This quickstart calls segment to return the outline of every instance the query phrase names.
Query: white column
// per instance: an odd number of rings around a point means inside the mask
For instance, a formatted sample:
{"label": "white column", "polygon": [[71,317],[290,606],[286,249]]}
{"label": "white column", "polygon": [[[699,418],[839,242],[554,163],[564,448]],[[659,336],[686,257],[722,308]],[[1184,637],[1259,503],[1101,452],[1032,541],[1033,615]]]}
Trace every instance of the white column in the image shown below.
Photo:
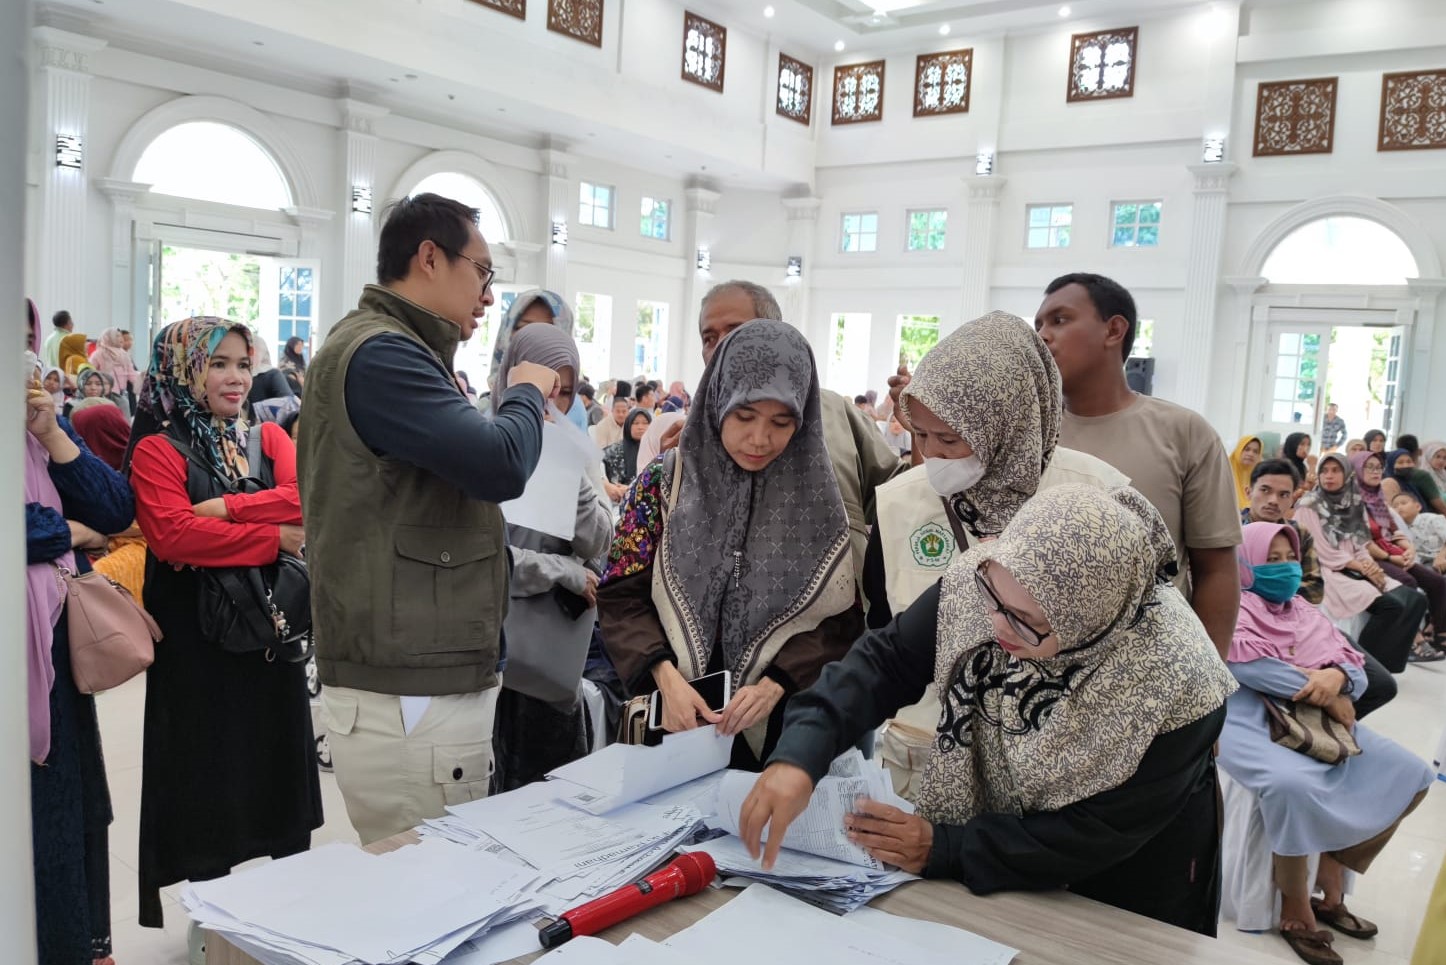
{"label": "white column", "polygon": [[[388,113],[387,109],[350,98],[342,98],[338,103],[342,113],[343,127],[340,133],[344,170],[341,196],[334,200],[337,210],[341,211],[342,279],[341,287],[332,286],[329,290],[340,291],[341,303],[330,307],[326,315],[319,315],[318,346],[331,325],[354,306],[364,285],[376,281],[375,261],[377,252],[376,215],[392,200],[383,196],[381,186],[375,183],[375,166],[377,139],[374,133],[374,121]],[[372,212],[357,212],[352,210],[354,187],[371,191]]]}
{"label": "white column", "polygon": [[541,150],[543,191],[547,201],[546,211],[548,221],[538,234],[544,241],[546,250],[541,287],[554,292],[570,302],[571,296],[566,284],[567,250],[565,245],[552,243],[552,224],[557,221],[571,227],[578,209],[577,195],[569,176],[569,168],[575,158],[559,147],[547,147]]}
{"label": "white column", "polygon": [[[31,841],[25,642],[26,638],[25,567],[21,549],[25,539],[20,508],[23,501],[23,421],[17,417],[0,420],[0,508],[0,546],[6,547],[0,566],[0,702],[0,826],[7,830],[0,837],[0,961],[19,964],[36,962]],[[25,258],[26,138],[31,79],[27,62],[31,6],[28,0],[0,3],[0,128],[11,133],[0,139],[0,210],[8,214],[0,222],[0,302],[18,309],[9,313],[10,322],[1,324],[9,345],[22,346],[22,267]],[[1,382],[0,397],[11,400],[2,405],[18,415],[24,398],[18,378]],[[54,164],[53,141],[48,161]],[[39,333],[45,335],[45,318]]]}
{"label": "white column", "polygon": [[1189,360],[1209,360],[1213,350],[1214,324],[1219,288],[1229,181],[1236,169],[1234,164],[1226,162],[1188,166],[1194,178],[1192,222],[1188,253],[1181,325],[1180,360],[1174,402],[1203,414],[1208,407],[1211,370],[1207,364],[1191,364]]}
{"label": "white column", "polygon": [[993,175],[969,175],[965,179],[968,195],[968,206],[963,230],[957,233],[950,231],[950,235],[963,238],[963,255],[960,311],[958,323],[962,324],[988,313],[993,308],[991,300],[992,267],[999,216],[999,201],[1007,179]]}
{"label": "white column", "polygon": [[[90,147],[87,139],[90,89],[89,56],[104,47],[106,42],[50,27],[34,28],[37,55],[41,140],[39,289],[35,294],[43,318],[62,308],[74,311],[78,331],[95,334],[108,325],[109,317],[102,317],[100,305],[109,306],[108,299],[93,307],[86,300],[87,277],[84,269],[87,187]],[[56,165],[56,136],[69,134],[81,138],[83,157],[81,169]]]}
{"label": "white column", "polygon": [[144,369],[144,355],[150,343],[148,305],[145,291],[138,290],[134,263],[135,255],[134,223],[136,206],[148,194],[149,185],[112,179],[94,179],[93,183],[110,199],[113,209],[112,223],[109,318],[113,326],[129,330],[134,337],[137,365]]}
{"label": "white column", "polygon": [[1443,296],[1446,292],[1446,278],[1419,278],[1406,281],[1408,287],[1417,300],[1413,322],[1408,335],[1410,353],[1405,372],[1407,384],[1397,388],[1402,401],[1402,412],[1397,424],[1417,433],[1419,438],[1439,438],[1446,433],[1446,376],[1446,350],[1446,340],[1434,339],[1434,330],[1442,317]]}
{"label": "white column", "polygon": [[797,278],[784,278],[783,319],[803,332],[813,346],[816,357],[822,359],[827,345],[826,325],[813,317],[811,310],[811,271],[815,270],[817,221],[822,199],[809,196],[783,199],[788,225],[788,257],[802,258],[803,274]]}
{"label": "white column", "polygon": [[696,387],[704,370],[699,322],[702,297],[718,279],[696,267],[696,255],[699,248],[712,248],[716,239],[713,222],[721,194],[710,188],[696,183],[685,190],[686,211],[684,235],[684,300],[670,335],[672,362],[668,371],[680,373],[686,387]]}
{"label": "white column", "polygon": [[1262,276],[1228,276],[1221,280],[1234,291],[1234,307],[1225,320],[1231,330],[1229,347],[1224,352],[1204,357],[1208,367],[1217,372],[1230,373],[1219,413],[1203,413],[1227,439],[1246,430],[1242,427],[1256,420],[1247,411],[1248,401],[1258,398],[1250,383],[1251,378],[1264,381],[1266,369],[1258,367],[1251,369],[1251,338],[1254,319],[1254,294],[1269,281]]}

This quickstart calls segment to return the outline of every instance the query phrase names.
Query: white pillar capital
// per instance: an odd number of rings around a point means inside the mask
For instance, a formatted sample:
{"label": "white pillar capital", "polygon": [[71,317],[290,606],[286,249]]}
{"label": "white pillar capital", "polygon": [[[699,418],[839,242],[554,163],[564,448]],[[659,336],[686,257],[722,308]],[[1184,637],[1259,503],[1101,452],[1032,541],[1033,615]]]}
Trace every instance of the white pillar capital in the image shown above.
{"label": "white pillar capital", "polygon": [[708,187],[700,186],[691,186],[685,189],[686,210],[709,216],[716,214],[717,203],[722,198],[720,193]]}
{"label": "white pillar capital", "polygon": [[147,184],[108,178],[93,179],[91,183],[109,198],[118,207],[133,207],[149,194],[151,185]]}
{"label": "white pillar capital", "polygon": [[337,105],[341,114],[341,125],[346,131],[367,135],[373,135],[375,121],[389,114],[389,109],[349,97],[337,99]]}
{"label": "white pillar capital", "polygon": [[787,220],[791,222],[798,221],[816,221],[821,205],[821,199],[816,197],[808,196],[807,197],[787,198],[782,199],[782,205],[785,209]]}
{"label": "white pillar capital", "polygon": [[335,214],[333,210],[296,206],[292,206],[282,209],[284,213],[291,217],[297,224],[304,228],[326,223],[332,220]]}
{"label": "white pillar capital", "polygon": [[1231,162],[1218,162],[1187,165],[1194,179],[1193,189],[1196,194],[1207,193],[1224,193],[1228,191],[1229,180],[1238,169],[1237,165]]}
{"label": "white pillar capital", "polygon": [[569,153],[566,149],[555,147],[545,147],[538,152],[543,164],[543,173],[545,177],[564,179],[569,178],[569,169],[578,160],[576,156]]}
{"label": "white pillar capital", "polygon": [[1247,297],[1253,294],[1260,288],[1269,283],[1269,279],[1262,276],[1227,276],[1221,280],[1236,292],[1238,296]]}
{"label": "white pillar capital", "polygon": [[107,41],[49,26],[36,26],[32,32],[38,54],[39,65],[43,68],[64,70],[89,75],[89,59],[91,55],[107,46]]}
{"label": "white pillar capital", "polygon": [[966,184],[970,202],[982,201],[997,203],[1008,180],[998,175],[971,175],[963,178]]}

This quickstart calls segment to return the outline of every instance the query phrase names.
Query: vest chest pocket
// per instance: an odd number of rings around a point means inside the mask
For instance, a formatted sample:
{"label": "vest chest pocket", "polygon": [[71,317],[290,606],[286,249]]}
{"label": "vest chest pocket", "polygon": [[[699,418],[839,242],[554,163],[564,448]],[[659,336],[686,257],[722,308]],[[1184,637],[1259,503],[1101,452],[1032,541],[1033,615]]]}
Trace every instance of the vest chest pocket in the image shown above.
{"label": "vest chest pocket", "polygon": [[414,654],[474,651],[497,647],[500,602],[506,591],[506,557],[501,551],[501,534],[484,527],[444,527],[401,525],[395,531],[392,591],[393,630],[405,651]]}

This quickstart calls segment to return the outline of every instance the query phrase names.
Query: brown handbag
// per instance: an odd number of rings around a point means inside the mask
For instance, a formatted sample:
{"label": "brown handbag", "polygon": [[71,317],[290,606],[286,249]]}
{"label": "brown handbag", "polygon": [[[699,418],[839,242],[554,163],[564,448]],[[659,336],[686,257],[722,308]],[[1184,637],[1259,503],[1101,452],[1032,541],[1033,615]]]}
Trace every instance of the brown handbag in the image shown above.
{"label": "brown handbag", "polygon": [[161,630],[152,618],[123,587],[98,571],[78,575],[57,564],[57,575],[65,595],[73,678],[80,693],[95,694],[119,686],[148,668],[154,660],[154,644],[162,639]]}
{"label": "brown handbag", "polygon": [[1323,708],[1308,703],[1261,697],[1265,705],[1270,738],[1273,742],[1333,766],[1361,753],[1361,749],[1350,729],[1326,713]]}

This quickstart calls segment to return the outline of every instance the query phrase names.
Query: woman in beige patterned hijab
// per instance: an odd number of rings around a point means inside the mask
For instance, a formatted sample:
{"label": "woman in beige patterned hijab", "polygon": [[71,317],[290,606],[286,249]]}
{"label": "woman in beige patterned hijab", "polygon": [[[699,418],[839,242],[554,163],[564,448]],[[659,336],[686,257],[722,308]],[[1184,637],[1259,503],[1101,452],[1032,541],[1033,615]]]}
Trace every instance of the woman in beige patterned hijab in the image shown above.
{"label": "woman in beige patterned hijab", "polygon": [[790,706],[782,739],[743,810],[744,841],[757,853],[763,827],[769,825],[769,854],[834,757],[933,683],[945,697],[933,754],[926,768],[917,816],[876,802],[863,802],[849,821],[852,839],[882,861],[925,876],[957,879],[978,893],[1060,887],[1159,920],[1213,936],[1218,904],[1218,814],[1212,746],[1224,724],[1224,700],[1236,687],[1197,617],[1168,580],[1174,568],[1175,548],[1161,516],[1136,490],[1068,485],[1046,490],[1023,506],[997,540],[975,547],[954,561],[941,582],[886,628],[863,638]]}

